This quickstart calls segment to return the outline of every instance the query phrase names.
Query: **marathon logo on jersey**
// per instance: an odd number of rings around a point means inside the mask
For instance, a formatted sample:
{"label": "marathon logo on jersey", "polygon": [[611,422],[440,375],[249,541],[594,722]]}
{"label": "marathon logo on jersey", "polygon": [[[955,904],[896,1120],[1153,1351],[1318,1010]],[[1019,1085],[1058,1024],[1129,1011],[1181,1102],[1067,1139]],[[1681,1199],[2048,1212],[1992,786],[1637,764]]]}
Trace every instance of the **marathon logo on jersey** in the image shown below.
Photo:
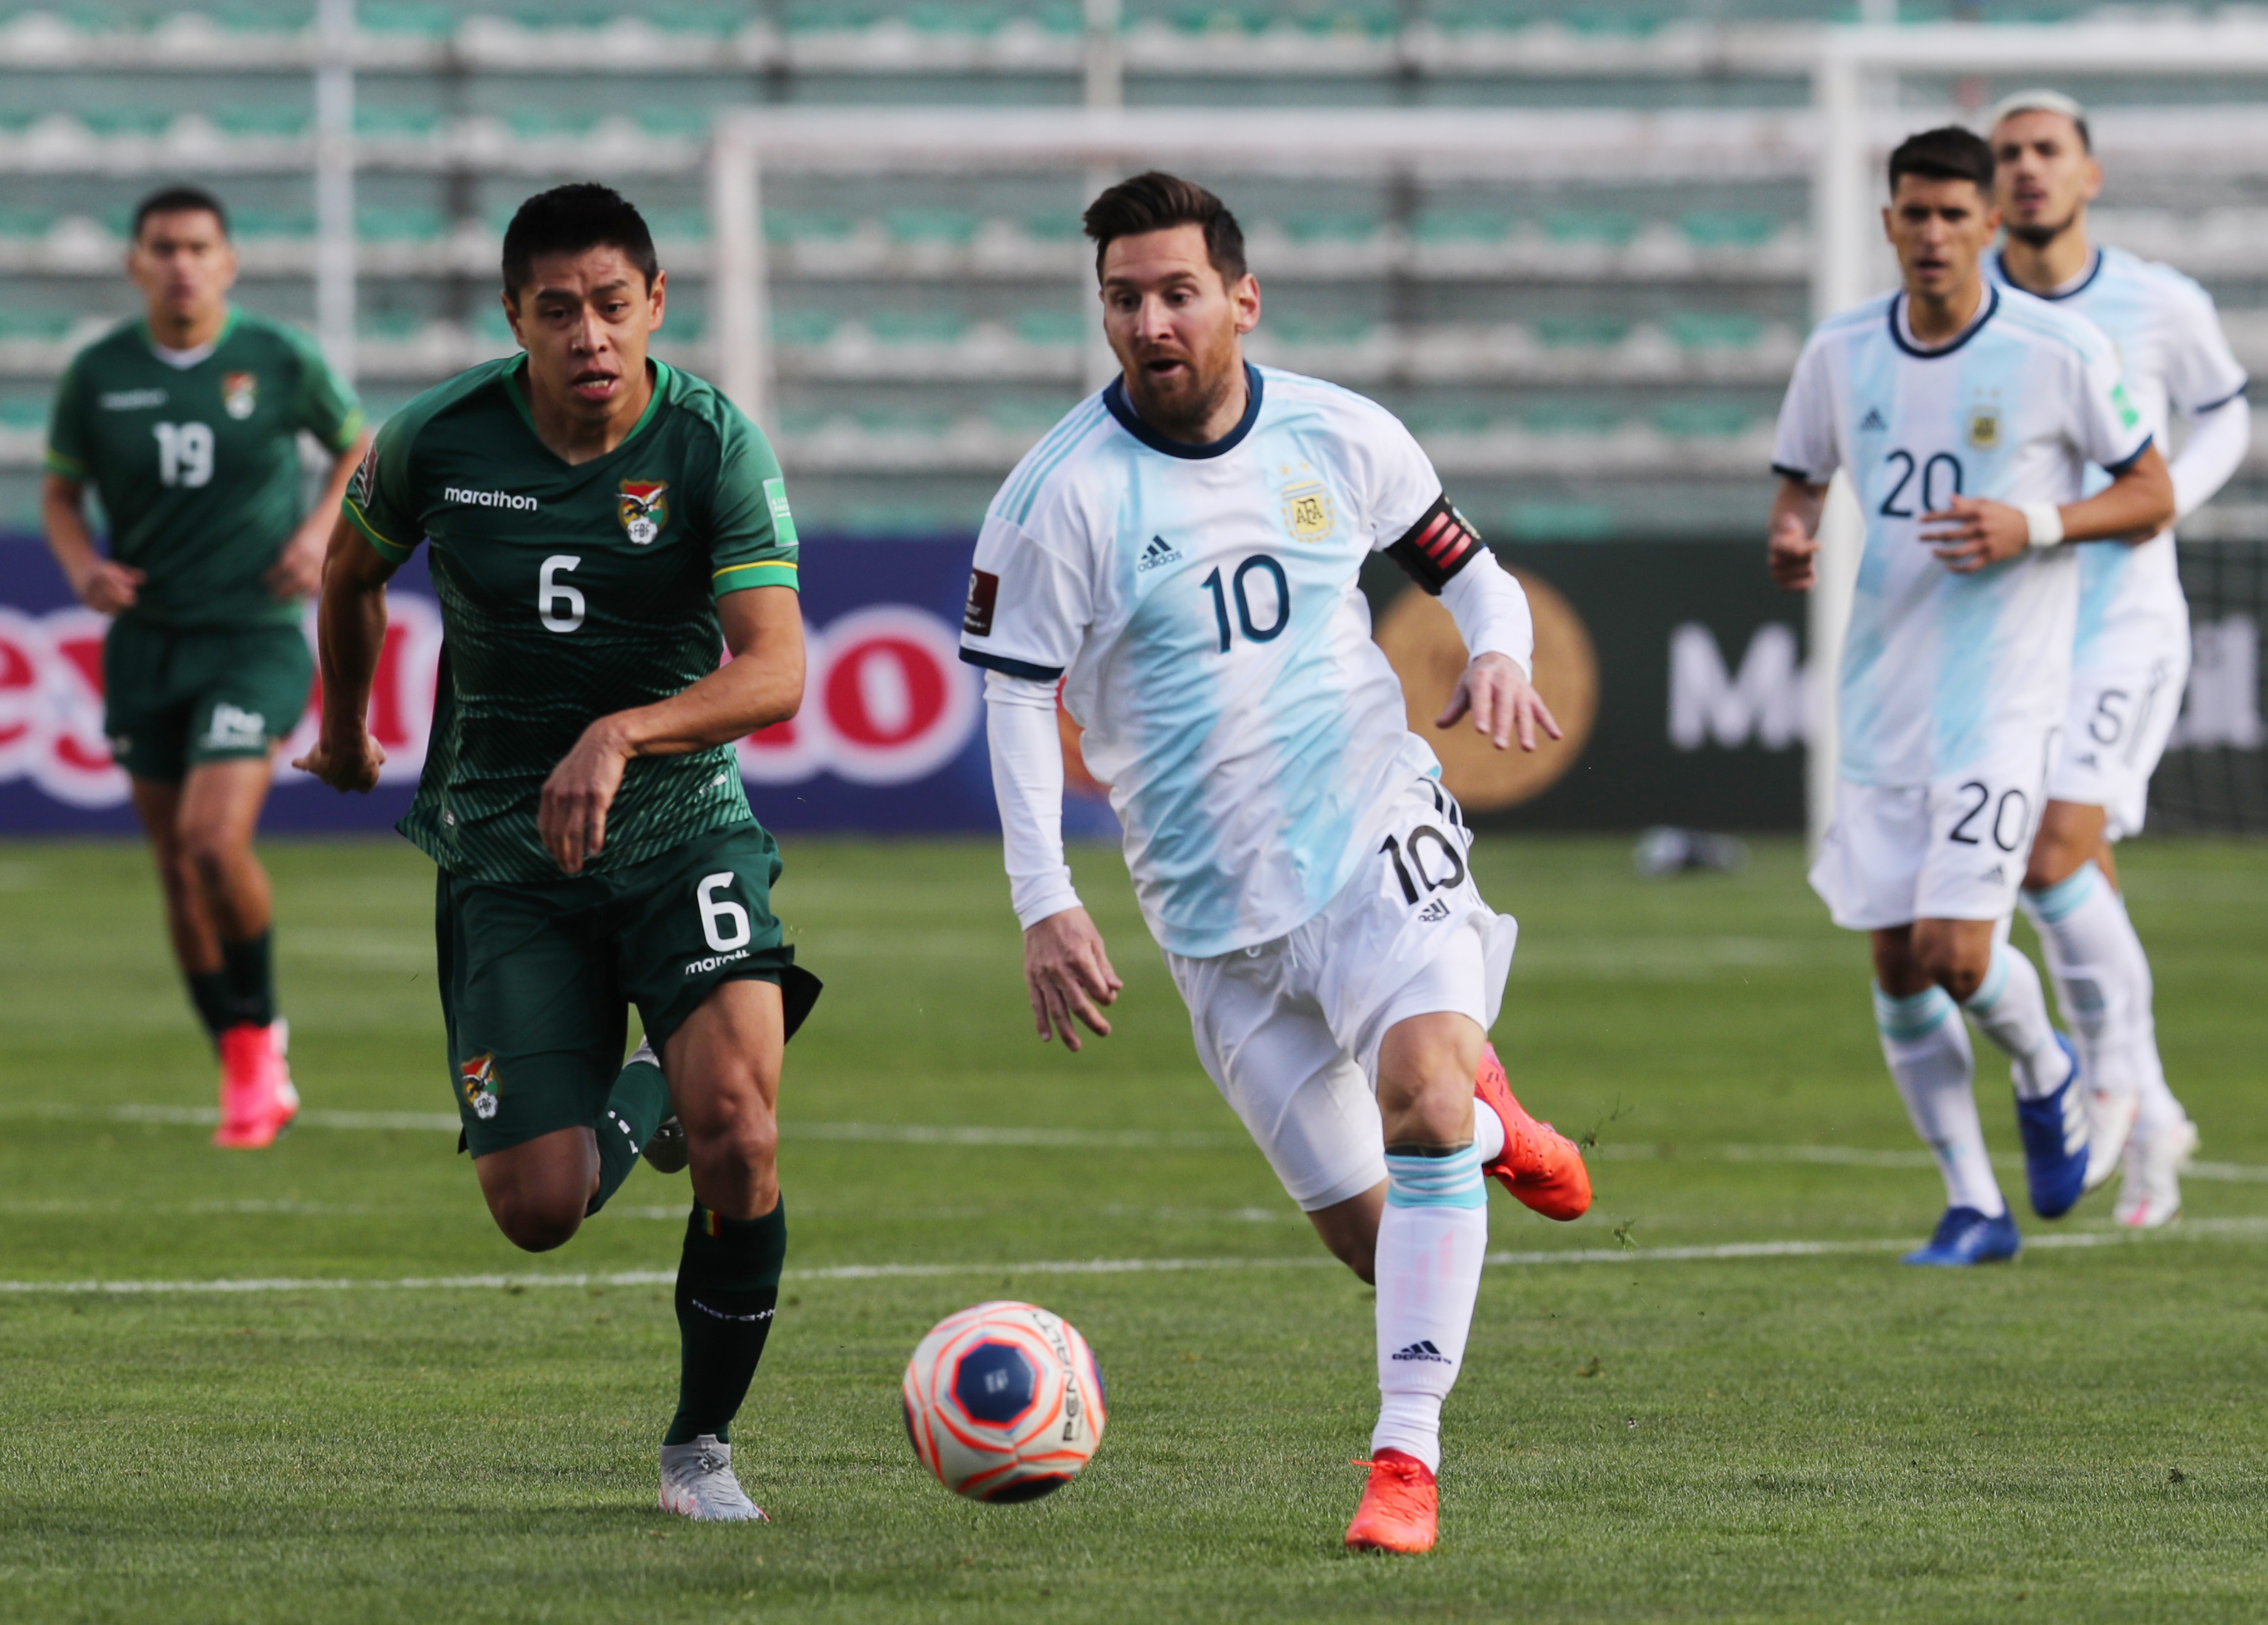
{"label": "marathon logo on jersey", "polygon": [[257,407],[258,379],[255,374],[247,371],[225,373],[222,381],[223,408],[232,420],[243,421],[252,416]]}
{"label": "marathon logo on jersey", "polygon": [[1967,426],[1967,439],[1970,446],[1980,451],[1990,452],[1998,448],[2000,443],[2000,422],[1998,406],[1981,406],[1971,409]]}
{"label": "marathon logo on jersey", "polygon": [[105,393],[98,397],[99,408],[107,411],[126,411],[147,409],[165,406],[168,398],[166,391],[161,388],[147,388]]}
{"label": "marathon logo on jersey", "polygon": [[443,501],[467,506],[505,509],[516,511],[535,511],[540,504],[535,497],[497,490],[475,489],[447,485],[442,492]]}
{"label": "marathon logo on jersey", "polygon": [[619,484],[618,518],[631,544],[646,547],[657,540],[669,515],[665,496],[668,488],[664,481],[623,481]]}
{"label": "marathon logo on jersey", "polygon": [[459,1069],[460,1094],[468,1109],[482,1121],[493,1120],[499,1107],[499,1085],[493,1054],[485,1052],[460,1062]]}
{"label": "marathon logo on jersey", "polygon": [[1137,564],[1137,574],[1145,573],[1153,569],[1181,562],[1183,556],[1160,535],[1153,535],[1143,552]]}
{"label": "marathon logo on jersey", "polygon": [[733,962],[749,959],[749,951],[744,948],[734,952],[725,952],[687,962],[683,967],[683,974],[688,976],[706,974]]}
{"label": "marathon logo on jersey", "polygon": [[1336,511],[1329,492],[1321,481],[1311,479],[1285,489],[1281,494],[1285,523],[1293,540],[1302,542],[1321,542],[1330,539],[1336,529]]}
{"label": "marathon logo on jersey", "polygon": [[973,569],[964,612],[963,630],[967,635],[982,637],[991,636],[1001,579],[996,573]]}

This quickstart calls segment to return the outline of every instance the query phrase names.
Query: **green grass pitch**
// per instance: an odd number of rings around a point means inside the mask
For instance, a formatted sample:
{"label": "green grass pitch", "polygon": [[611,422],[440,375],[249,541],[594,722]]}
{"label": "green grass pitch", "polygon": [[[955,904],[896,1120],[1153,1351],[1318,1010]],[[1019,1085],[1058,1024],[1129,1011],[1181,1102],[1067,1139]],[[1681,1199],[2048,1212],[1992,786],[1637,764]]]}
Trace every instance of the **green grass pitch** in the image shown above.
{"label": "green grass pitch", "polygon": [[[2268,1597],[2268,1426],[2262,1407],[2268,1268],[2268,1002],[2261,995],[2268,849],[2146,842],[2126,855],[2133,911],[2154,956],[2168,1069],[2206,1136],[2183,1225],[2144,1240],[2112,1235],[2101,1195],[2010,1268],[1947,1275],[1898,1267],[1941,1203],[1881,1065],[1868,1018],[1863,944],[1828,927],[1790,844],[1764,844],[1744,875],[1639,882],[1619,841],[1487,839],[1480,879],[1524,931],[1498,1040],[1522,1098],[1566,1129],[1597,1132],[1594,1215],[1561,1228],[1493,1198],[1493,1246],[1465,1376],[1448,1408],[1441,1549],[1425,1560],[1350,1559],[1339,1550],[1374,1401],[1369,1295],[1323,1255],[1193,1061],[1183,1016],[1111,852],[1077,858],[1127,983],[1116,1035],[1075,1058],[1032,1038],[998,856],[990,844],[791,842],[778,905],[829,992],[789,1055],[782,1162],[792,1233],[782,1316],[735,1442],[770,1527],[697,1528],[654,1511],[655,1444],[673,1403],[675,1334],[665,1285],[557,1280],[674,1269],[688,1189],[644,1168],[567,1250],[529,1259],[495,1233],[451,1135],[431,960],[429,868],[401,842],[269,844],[280,900],[281,976],[309,1119],[269,1154],[219,1153],[205,1143],[213,1079],[164,951],[145,856],[133,846],[13,843],[0,857],[0,1619],[10,1621],[2242,1621]],[[1050,1501],[1012,1509],[961,1504],[920,1474],[900,1431],[895,1384],[910,1346],[944,1312],[999,1294],[1042,1301],[1093,1340],[1111,1388],[1109,1434],[1086,1476]],[[312,1283],[231,1293],[22,1290],[24,1283]],[[2001,1067],[1988,1060],[1982,1093],[1997,1151],[2015,1150]],[[1046,1273],[1035,1263],[1192,1260],[1206,1268]]]}

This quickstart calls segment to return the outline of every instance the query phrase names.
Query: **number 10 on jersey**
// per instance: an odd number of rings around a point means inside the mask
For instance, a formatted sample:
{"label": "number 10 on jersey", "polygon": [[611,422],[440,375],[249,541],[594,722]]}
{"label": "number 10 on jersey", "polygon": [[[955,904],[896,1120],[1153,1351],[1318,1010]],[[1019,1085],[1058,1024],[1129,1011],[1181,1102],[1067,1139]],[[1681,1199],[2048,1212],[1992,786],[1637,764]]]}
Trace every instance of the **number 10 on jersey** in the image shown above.
{"label": "number 10 on jersey", "polygon": [[[1228,653],[1233,642],[1229,600],[1233,599],[1236,628],[1248,642],[1270,642],[1281,634],[1288,623],[1291,608],[1287,578],[1280,563],[1270,555],[1258,553],[1239,564],[1225,585],[1219,567],[1208,573],[1201,584],[1211,597],[1219,641],[1217,652]],[[1264,627],[1256,622],[1248,581],[1256,573],[1272,578],[1275,599],[1272,619]]]}

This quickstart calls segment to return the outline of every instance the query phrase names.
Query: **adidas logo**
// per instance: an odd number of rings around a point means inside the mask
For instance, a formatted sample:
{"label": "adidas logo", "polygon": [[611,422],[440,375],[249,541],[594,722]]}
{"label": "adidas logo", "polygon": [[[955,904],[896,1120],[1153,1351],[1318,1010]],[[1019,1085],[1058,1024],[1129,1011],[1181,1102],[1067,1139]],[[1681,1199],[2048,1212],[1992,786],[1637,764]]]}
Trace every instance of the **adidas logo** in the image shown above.
{"label": "adidas logo", "polygon": [[1992,868],[1984,873],[1980,878],[1982,881],[1993,884],[2004,883],[2006,878],[2004,865],[1995,864]]}
{"label": "adidas logo", "polygon": [[2091,768],[2096,768],[2099,765],[2095,753],[2091,752],[2081,755],[2076,759],[2078,764]]}
{"label": "adidas logo", "polygon": [[1138,573],[1145,572],[1154,568],[1180,562],[1182,555],[1160,536],[1153,535],[1141,555],[1137,566]]}
{"label": "adidas logo", "polygon": [[1432,923],[1447,919],[1449,915],[1449,908],[1443,900],[1437,897],[1429,902],[1418,916],[1421,922]]}
{"label": "adidas logo", "polygon": [[1859,432],[1886,430],[1887,424],[1879,410],[1870,407],[1858,424]]}
{"label": "adidas logo", "polygon": [[1410,1361],[1453,1364],[1447,1357],[1440,1353],[1433,1342],[1428,1339],[1413,1343],[1393,1354],[1390,1358],[1395,1361]]}

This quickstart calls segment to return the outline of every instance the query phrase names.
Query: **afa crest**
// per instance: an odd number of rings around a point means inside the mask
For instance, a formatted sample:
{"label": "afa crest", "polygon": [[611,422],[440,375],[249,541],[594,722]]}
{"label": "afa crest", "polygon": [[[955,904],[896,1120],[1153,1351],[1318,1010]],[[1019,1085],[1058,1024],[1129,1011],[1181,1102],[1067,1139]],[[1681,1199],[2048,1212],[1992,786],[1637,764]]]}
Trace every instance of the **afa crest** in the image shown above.
{"label": "afa crest", "polygon": [[249,418],[256,409],[258,382],[256,374],[247,371],[225,373],[222,379],[223,408],[231,418],[240,421]]}
{"label": "afa crest", "polygon": [[666,482],[654,481],[622,481],[619,487],[618,518],[631,544],[644,547],[656,540],[669,515],[666,500]]}
{"label": "afa crest", "polygon": [[1989,452],[1998,448],[2000,441],[2000,423],[1999,409],[1995,405],[1973,408],[1970,414],[1967,427],[1967,441],[1976,450]]}
{"label": "afa crest", "polygon": [[485,1052],[465,1060],[459,1066],[460,1092],[467,1107],[482,1121],[494,1119],[498,1108],[498,1087],[493,1055]]}
{"label": "afa crest", "polygon": [[1283,514],[1287,529],[1295,541],[1319,542],[1329,539],[1336,530],[1336,511],[1329,492],[1321,481],[1312,480],[1286,488],[1282,493]]}

